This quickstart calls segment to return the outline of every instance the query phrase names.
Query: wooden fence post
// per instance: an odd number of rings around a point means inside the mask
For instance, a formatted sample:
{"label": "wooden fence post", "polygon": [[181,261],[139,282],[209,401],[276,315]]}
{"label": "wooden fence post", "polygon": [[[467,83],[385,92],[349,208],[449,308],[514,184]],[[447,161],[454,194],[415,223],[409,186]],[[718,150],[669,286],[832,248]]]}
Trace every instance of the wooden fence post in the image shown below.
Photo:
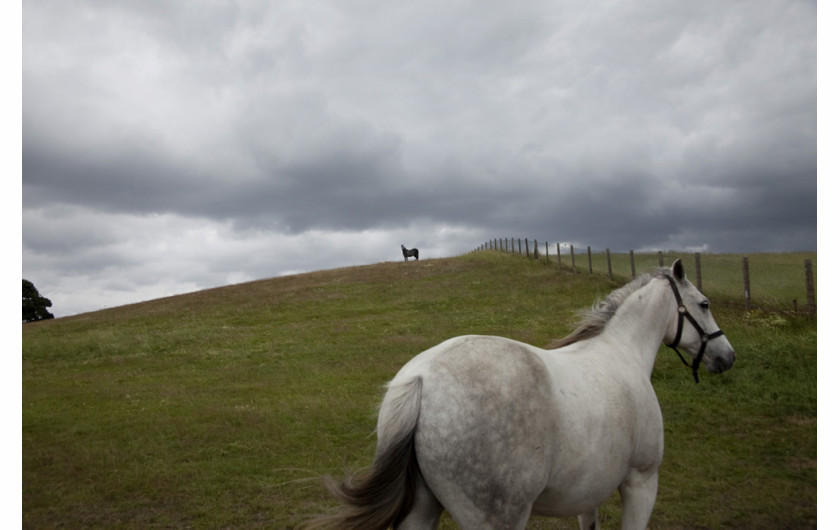
{"label": "wooden fence post", "polygon": [[608,273],[610,280],[613,280],[610,251],[608,247],[606,250],[606,257],[607,261]]}
{"label": "wooden fence post", "polygon": [[593,273],[592,263],[591,248],[590,246],[587,246],[587,251],[589,266],[589,274],[592,275]]}
{"label": "wooden fence post", "polygon": [[742,261],[743,273],[744,290],[745,304],[745,308],[748,312],[751,308],[750,283],[749,272],[749,268],[748,257],[744,256]]}
{"label": "wooden fence post", "polygon": [[538,260],[539,258],[538,246],[538,242],[535,238],[534,242],[534,246],[533,259]]}
{"label": "wooden fence post", "polygon": [[663,253],[662,251],[658,251],[658,263],[659,267],[663,267]]}
{"label": "wooden fence post", "polygon": [[631,279],[635,279],[636,275],[635,263],[634,256],[634,251],[631,249],[629,252],[631,268]]}
{"label": "wooden fence post", "polygon": [[521,256],[522,252],[522,243],[521,238],[517,238],[518,242],[518,252]]}
{"label": "wooden fence post", "polygon": [[547,240],[545,243],[545,257],[548,264],[549,261],[549,244]]}
{"label": "wooden fence post", "polygon": [[573,272],[577,273],[575,262],[574,248],[573,244],[570,244],[570,251],[572,267]]}
{"label": "wooden fence post", "polygon": [[813,278],[812,263],[810,259],[805,259],[804,261],[806,278],[806,288],[808,308],[812,314],[816,314],[815,288],[814,287]]}
{"label": "wooden fence post", "polygon": [[525,238],[525,245],[526,253],[526,257],[530,258],[530,250],[528,240],[528,238]]}
{"label": "wooden fence post", "polygon": [[558,261],[558,266],[559,268],[562,267],[561,260],[559,241],[556,245],[557,249]]}
{"label": "wooden fence post", "polygon": [[699,251],[698,253],[695,253],[696,282],[696,288],[702,292],[702,287],[701,264],[701,259]]}

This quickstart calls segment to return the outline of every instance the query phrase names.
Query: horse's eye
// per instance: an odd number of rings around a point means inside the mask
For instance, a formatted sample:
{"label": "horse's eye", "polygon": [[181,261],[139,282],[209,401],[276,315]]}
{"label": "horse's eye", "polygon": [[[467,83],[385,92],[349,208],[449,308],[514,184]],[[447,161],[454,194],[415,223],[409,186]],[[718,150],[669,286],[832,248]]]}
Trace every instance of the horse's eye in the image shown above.
{"label": "horse's eye", "polygon": [[699,304],[702,309],[704,310],[708,310],[710,306],[709,301],[705,300]]}

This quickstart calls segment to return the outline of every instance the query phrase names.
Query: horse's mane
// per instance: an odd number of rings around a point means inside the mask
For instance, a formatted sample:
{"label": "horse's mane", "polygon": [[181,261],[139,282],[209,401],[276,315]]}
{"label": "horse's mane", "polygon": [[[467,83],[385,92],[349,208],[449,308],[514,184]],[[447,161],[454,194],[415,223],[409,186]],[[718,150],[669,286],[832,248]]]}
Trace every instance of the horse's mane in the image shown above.
{"label": "horse's mane", "polygon": [[602,300],[595,303],[590,310],[580,311],[580,321],[577,328],[564,338],[552,340],[545,349],[556,349],[600,335],[610,320],[624,301],[633,293],[654,279],[667,277],[669,269],[665,268],[660,268],[651,273],[640,276],[623,286],[613,291]]}

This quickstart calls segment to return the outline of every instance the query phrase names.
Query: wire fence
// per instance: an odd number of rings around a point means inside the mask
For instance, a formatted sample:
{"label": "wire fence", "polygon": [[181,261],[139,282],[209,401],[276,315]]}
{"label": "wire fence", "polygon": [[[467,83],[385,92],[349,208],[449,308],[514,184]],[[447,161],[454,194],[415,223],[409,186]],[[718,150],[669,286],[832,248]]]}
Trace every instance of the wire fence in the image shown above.
{"label": "wire fence", "polygon": [[742,299],[746,310],[761,308],[816,314],[816,252],[737,254],[713,254],[667,251],[635,251],[613,252],[609,249],[580,248],[570,244],[542,242],[520,238],[500,238],[485,242],[474,250],[490,250],[518,254],[579,273],[588,274],[605,274],[611,279],[630,279],[659,267],[671,265],[677,258],[681,259],[695,285],[710,298]]}

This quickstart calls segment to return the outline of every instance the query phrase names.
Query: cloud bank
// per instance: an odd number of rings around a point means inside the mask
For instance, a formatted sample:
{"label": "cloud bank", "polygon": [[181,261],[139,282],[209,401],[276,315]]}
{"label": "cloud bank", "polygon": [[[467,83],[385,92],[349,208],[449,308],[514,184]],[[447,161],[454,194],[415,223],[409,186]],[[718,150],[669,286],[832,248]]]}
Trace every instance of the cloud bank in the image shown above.
{"label": "cloud bank", "polygon": [[426,257],[465,253],[488,238],[514,236],[621,249],[663,248],[737,252],[816,249],[817,216],[817,82],[816,1],[768,1],[679,3],[651,0],[631,3],[566,1],[389,3],[374,0],[286,2],[149,2],[121,4],[36,0],[23,4],[23,271],[62,315],[245,280],[324,268],[401,259],[399,245],[418,246]]}

